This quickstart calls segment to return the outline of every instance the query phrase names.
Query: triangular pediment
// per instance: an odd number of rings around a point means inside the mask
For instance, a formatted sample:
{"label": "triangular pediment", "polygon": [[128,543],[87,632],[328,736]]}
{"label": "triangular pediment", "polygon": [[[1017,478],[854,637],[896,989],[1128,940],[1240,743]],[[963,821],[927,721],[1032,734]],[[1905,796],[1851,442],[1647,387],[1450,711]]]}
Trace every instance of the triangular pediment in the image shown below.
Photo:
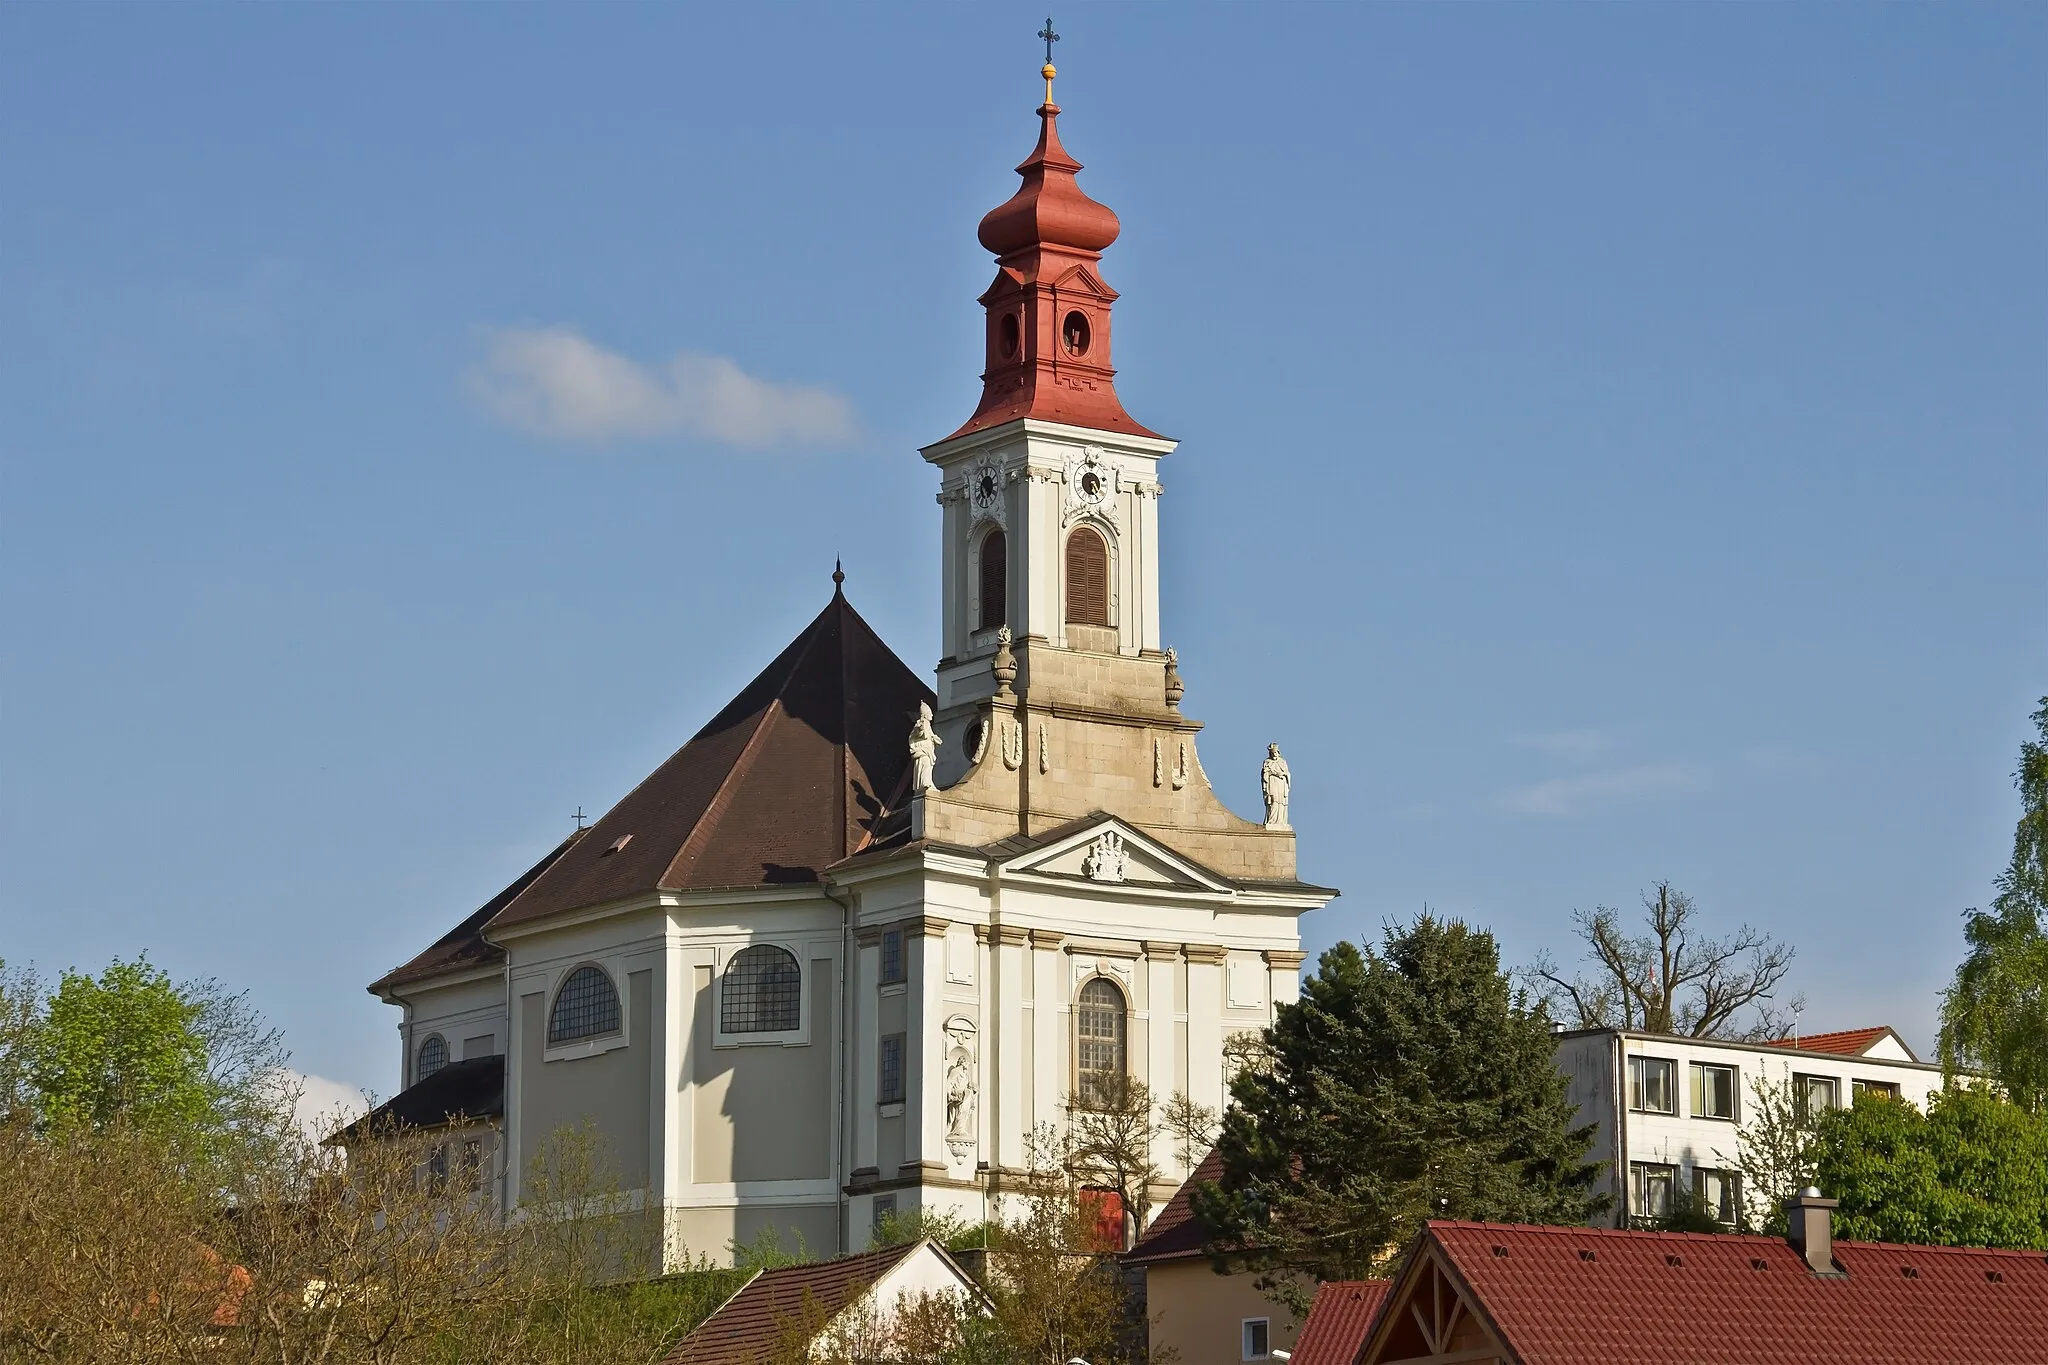
{"label": "triangular pediment", "polygon": [[1189,892],[1229,893],[1232,888],[1216,875],[1113,816],[1099,815],[1074,822],[1002,863],[1005,875],[1032,874],[1108,886],[1172,889]]}
{"label": "triangular pediment", "polygon": [[1357,1365],[1406,1365],[1449,1365],[1453,1362],[1515,1361],[1481,1305],[1431,1237],[1422,1236],[1388,1294],[1357,1357]]}
{"label": "triangular pediment", "polygon": [[1120,296],[1103,279],[1085,265],[1078,264],[1057,278],[1054,286],[1062,292],[1084,291],[1106,302],[1112,302]]}

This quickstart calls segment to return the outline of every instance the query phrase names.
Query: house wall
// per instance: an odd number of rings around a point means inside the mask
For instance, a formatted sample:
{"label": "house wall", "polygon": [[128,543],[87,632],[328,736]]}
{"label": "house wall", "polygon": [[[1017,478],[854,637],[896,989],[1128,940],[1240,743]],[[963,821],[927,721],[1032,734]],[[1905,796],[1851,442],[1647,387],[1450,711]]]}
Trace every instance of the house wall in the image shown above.
{"label": "house wall", "polygon": [[1184,1365],[1237,1365],[1241,1360],[1242,1324],[1245,1319],[1265,1317],[1270,1325],[1269,1344],[1274,1349],[1291,1350],[1301,1327],[1284,1308],[1265,1298],[1253,1285],[1250,1274],[1217,1275],[1206,1259],[1194,1258],[1150,1264],[1145,1270],[1152,1359]]}
{"label": "house wall", "polygon": [[429,1036],[437,1034],[446,1041],[449,1061],[505,1052],[508,1048],[506,999],[502,975],[494,974],[485,978],[411,986],[398,996],[404,1010],[400,1026],[401,1068],[403,1086],[417,1083],[419,1048]]}
{"label": "house wall", "polygon": [[[1620,1135],[1620,1152],[1595,1152],[1613,1163],[1605,1189],[1616,1195],[1615,1213],[1599,1220],[1606,1223],[1625,1211],[1629,1165],[1647,1162],[1677,1167],[1681,1188],[1689,1188],[1696,1168],[1733,1169],[1738,1158],[1738,1134],[1753,1103],[1752,1085],[1759,1076],[1775,1087],[1800,1075],[1834,1078],[1842,1104],[1851,1103],[1853,1082],[1860,1080],[1896,1085],[1902,1099],[1923,1109],[1943,1082],[1940,1067],[1890,1056],[1850,1056],[1729,1041],[1679,1038],[1601,1030],[1569,1033],[1559,1038],[1557,1056],[1583,1121],[1595,1120]],[[1667,1059],[1674,1063],[1677,1113],[1667,1114],[1630,1110],[1628,1057]],[[1730,1120],[1694,1114],[1689,1067],[1695,1062],[1736,1067],[1735,1114]],[[1767,1213],[1750,1197],[1752,1218]],[[1621,1058],[1613,1060],[1619,1039]]]}

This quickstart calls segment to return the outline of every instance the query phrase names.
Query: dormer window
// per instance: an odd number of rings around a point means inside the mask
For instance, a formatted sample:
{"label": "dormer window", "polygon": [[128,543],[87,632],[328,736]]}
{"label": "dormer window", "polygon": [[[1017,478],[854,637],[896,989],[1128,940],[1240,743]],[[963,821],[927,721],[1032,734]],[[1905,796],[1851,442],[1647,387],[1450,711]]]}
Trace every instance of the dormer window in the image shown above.
{"label": "dormer window", "polygon": [[1007,618],[1007,558],[1005,533],[999,528],[991,528],[982,539],[979,557],[978,621],[980,629],[988,630],[1004,624]]}

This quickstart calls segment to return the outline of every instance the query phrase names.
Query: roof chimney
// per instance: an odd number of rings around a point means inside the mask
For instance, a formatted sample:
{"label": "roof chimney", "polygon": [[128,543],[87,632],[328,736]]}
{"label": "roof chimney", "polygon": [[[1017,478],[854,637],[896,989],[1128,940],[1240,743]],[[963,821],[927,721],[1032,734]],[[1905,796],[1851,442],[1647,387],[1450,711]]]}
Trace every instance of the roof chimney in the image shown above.
{"label": "roof chimney", "polygon": [[1786,1203],[1789,1228],[1788,1239],[1793,1249],[1800,1253],[1813,1273],[1821,1275],[1838,1275],[1844,1273],[1836,1266],[1832,1251],[1831,1212],[1840,1205],[1838,1200],[1822,1197],[1816,1187],[1808,1186]]}

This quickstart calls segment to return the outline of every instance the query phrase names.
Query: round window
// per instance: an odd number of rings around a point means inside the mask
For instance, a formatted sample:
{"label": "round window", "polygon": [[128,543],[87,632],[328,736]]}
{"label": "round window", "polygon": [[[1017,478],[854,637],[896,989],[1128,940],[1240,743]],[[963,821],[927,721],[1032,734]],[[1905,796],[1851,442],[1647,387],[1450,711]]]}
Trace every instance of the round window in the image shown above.
{"label": "round window", "polygon": [[1016,313],[1004,314],[1000,321],[999,328],[1001,355],[1005,358],[1014,358],[1018,353],[1020,342],[1020,324]]}
{"label": "round window", "polygon": [[1090,343],[1090,328],[1087,318],[1078,310],[1067,315],[1062,326],[1062,342],[1067,353],[1074,356],[1081,356],[1087,353]]}

